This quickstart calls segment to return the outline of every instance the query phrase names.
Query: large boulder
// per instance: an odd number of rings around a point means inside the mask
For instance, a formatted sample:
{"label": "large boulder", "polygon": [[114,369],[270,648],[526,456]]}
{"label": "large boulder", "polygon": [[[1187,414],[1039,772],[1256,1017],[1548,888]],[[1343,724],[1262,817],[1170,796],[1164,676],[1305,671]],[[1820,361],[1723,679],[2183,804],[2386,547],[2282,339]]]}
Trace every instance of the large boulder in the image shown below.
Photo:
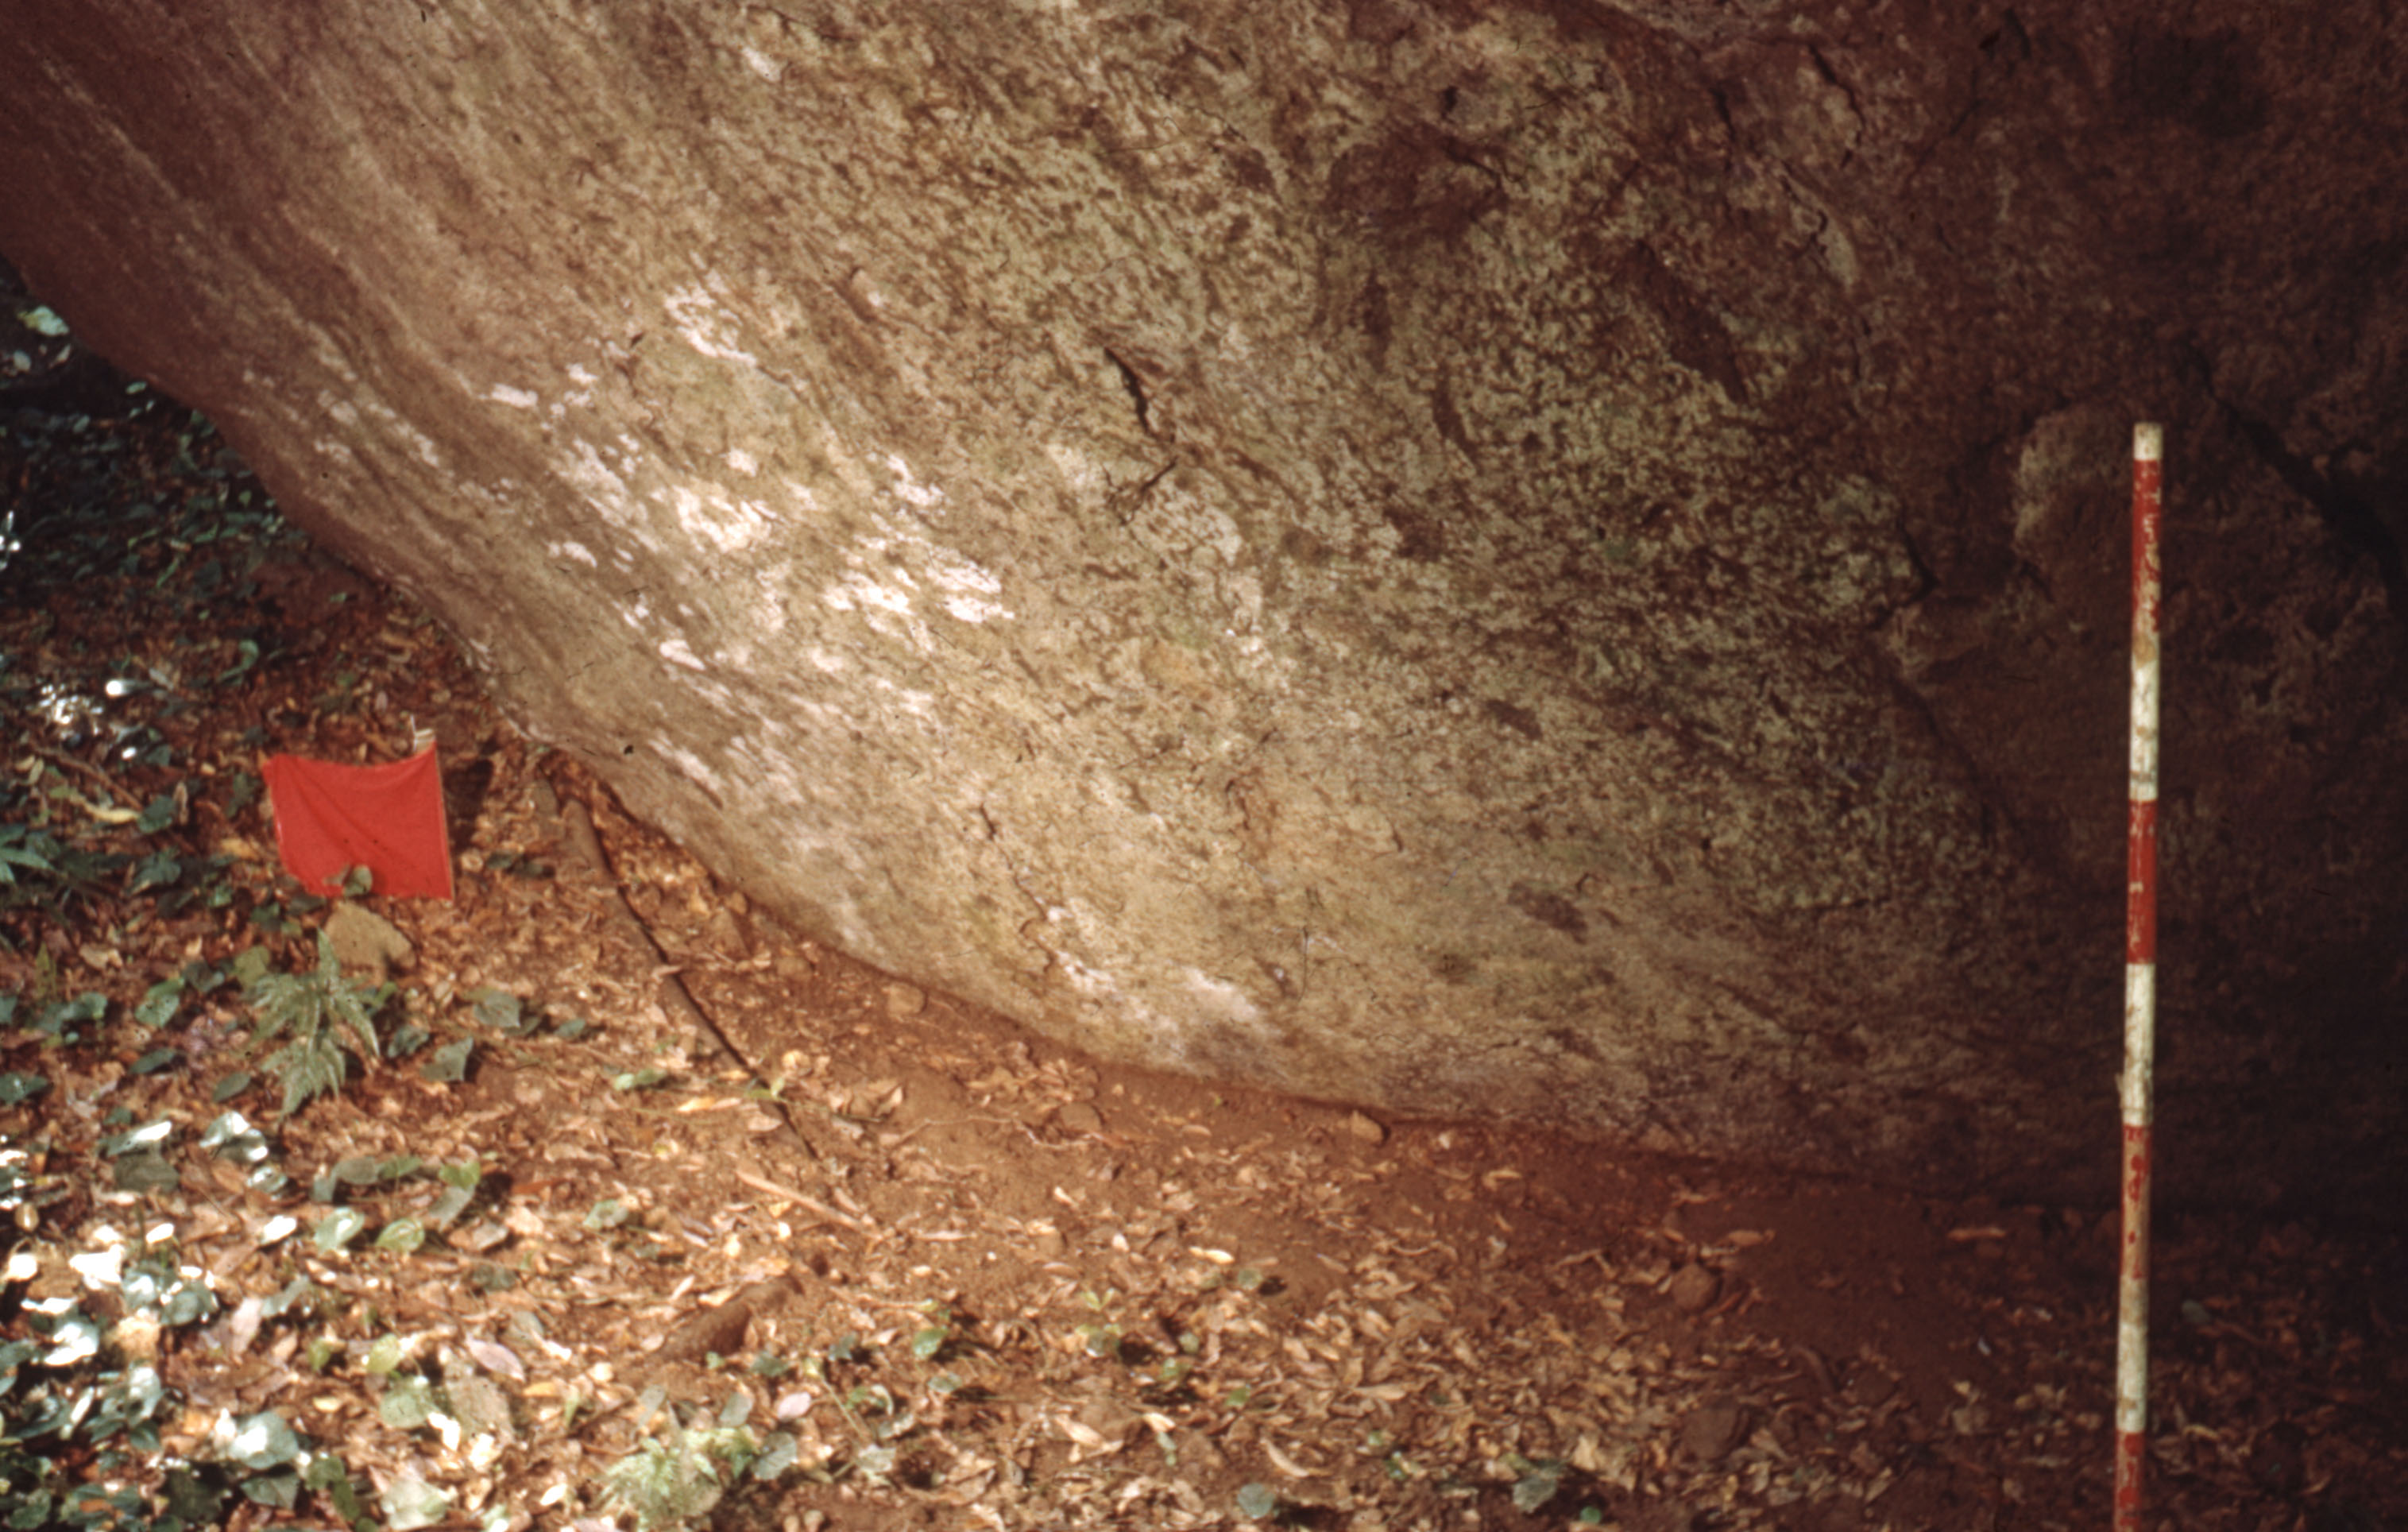
{"label": "large boulder", "polygon": [[2243,1],[2050,0],[2007,7],[1708,0],[618,3],[506,7],[96,3],[8,8],[0,247],[92,345],[209,412],[312,533],[423,600],[476,654],[508,706],[746,889],[835,944],[1107,1054],[1412,1112],[1497,1114],[1811,1166],[2059,1190],[2111,1175],[2120,1011],[2128,439],[2136,418],[2170,427],[2164,1109],[2200,1186],[2304,1167],[2381,1128],[2398,1094],[2402,760],[2403,180],[2408,15],[2380,0],[2339,0],[2305,20]]}

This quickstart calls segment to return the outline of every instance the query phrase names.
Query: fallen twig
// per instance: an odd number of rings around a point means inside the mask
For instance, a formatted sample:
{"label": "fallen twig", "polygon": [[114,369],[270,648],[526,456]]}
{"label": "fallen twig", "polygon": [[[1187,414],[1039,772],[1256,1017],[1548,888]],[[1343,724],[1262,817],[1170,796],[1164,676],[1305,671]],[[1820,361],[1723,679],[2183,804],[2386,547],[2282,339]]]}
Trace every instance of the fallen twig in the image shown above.
{"label": "fallen twig", "polygon": [[869,1225],[809,1195],[737,1167],[732,1170],[735,1177],[746,1185],[796,1205],[825,1220],[865,1234],[872,1232]]}

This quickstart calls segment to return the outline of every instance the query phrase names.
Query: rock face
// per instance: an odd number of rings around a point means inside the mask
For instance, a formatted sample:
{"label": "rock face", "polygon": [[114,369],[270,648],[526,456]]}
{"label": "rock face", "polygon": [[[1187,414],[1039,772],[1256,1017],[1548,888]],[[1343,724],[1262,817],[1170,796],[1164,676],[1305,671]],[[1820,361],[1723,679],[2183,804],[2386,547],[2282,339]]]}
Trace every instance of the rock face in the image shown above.
{"label": "rock face", "polygon": [[574,752],[740,885],[831,942],[1106,1053],[1411,1112],[1497,1114],[1828,1167],[2056,1188],[2111,1175],[2120,1002],[2127,442],[2138,417],[2170,427],[2164,1113],[2200,1187],[2347,1150],[2396,1103],[2403,755],[2401,559],[2408,119],[2394,77],[2408,16],[2378,0],[2278,17],[2243,0],[1954,7],[1649,0],[915,3],[182,6],[10,7],[0,246],[94,347],[212,414],[301,523],[443,617],[530,730]]}

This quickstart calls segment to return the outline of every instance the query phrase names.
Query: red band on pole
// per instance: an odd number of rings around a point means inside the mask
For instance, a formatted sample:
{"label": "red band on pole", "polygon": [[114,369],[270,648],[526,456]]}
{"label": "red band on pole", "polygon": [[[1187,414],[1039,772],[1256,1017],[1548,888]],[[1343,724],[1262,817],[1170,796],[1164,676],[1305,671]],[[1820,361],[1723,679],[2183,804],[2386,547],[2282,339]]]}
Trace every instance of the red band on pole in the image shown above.
{"label": "red band on pole", "polygon": [[2157,831],[2156,801],[2135,798],[2129,803],[2128,836],[2128,904],[2125,951],[2127,964],[2154,964],[2156,956],[2156,928],[2157,902],[2156,873]]}
{"label": "red band on pole", "polygon": [[[2116,1532],[2139,1532],[2145,1463],[2145,1346],[2149,1244],[2152,1127],[2127,1124],[2123,1129],[2122,1217],[2123,1236],[2119,1278],[2119,1327],[2128,1334],[2119,1336],[2118,1418],[2114,1444],[2113,1525]],[[2126,1410],[2125,1342],[2134,1337],[2141,1347],[2138,1378],[2128,1380],[2138,1408]]]}

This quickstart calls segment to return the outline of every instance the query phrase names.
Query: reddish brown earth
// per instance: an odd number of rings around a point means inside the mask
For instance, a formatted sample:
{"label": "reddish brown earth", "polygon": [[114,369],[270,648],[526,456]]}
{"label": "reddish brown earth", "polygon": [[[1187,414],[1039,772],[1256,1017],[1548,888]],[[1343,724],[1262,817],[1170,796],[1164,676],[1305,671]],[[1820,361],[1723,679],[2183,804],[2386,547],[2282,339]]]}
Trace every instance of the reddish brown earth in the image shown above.
{"label": "reddish brown earth", "polygon": [[[796,1466],[728,1495],[708,1519],[724,1528],[1231,1527],[1269,1505],[1276,1525],[1367,1532],[1539,1527],[2042,1528],[2105,1525],[2114,1229],[2109,1208],[2006,1206],[1675,1158],[1474,1124],[1405,1122],[1091,1063],[943,995],[922,993],[762,921],[678,848],[624,817],[575,764],[515,734],[425,618],[270,524],[233,522],[243,469],[165,408],[70,433],[108,454],[10,447],[23,549],[0,574],[0,696],[11,801],[101,842],[132,835],[97,811],[186,786],[184,816],[153,841],[226,858],[222,909],[119,895],[0,909],[0,994],[23,997],[0,1068],[46,1074],[48,1094],[0,1111],[0,1140],[33,1156],[44,1191],[19,1216],[38,1275],[7,1287],[0,1336],[24,1335],[26,1301],[70,1293],[97,1226],[170,1228],[179,1258],[211,1272],[220,1315],[164,1339],[161,1368],[182,1398],[165,1450],[201,1457],[219,1413],[276,1410],[341,1460],[367,1500],[408,1474],[452,1496],[449,1525],[598,1525],[602,1471],[632,1450],[648,1389],[697,1420],[745,1395],[754,1434],[792,1433]],[[2154,1526],[2373,1528],[2408,1517],[2408,1311],[2396,1238],[2253,1212],[2172,1213],[2158,1232]],[[454,903],[366,901],[415,944],[389,1017],[476,1047],[466,1081],[430,1082],[418,1055],[383,1064],[281,1123],[265,1082],[233,1102],[268,1130],[294,1187],[271,1198],[196,1144],[251,1016],[227,987],[151,1035],[128,1014],[157,978],[260,944],[288,971],[308,966],[318,910],[269,935],[252,911],[290,904],[263,802],[229,811],[229,785],[270,749],[340,760],[393,759],[416,720],[441,739],[461,876]],[[301,1194],[337,1161],[403,1153],[483,1167],[477,1207],[412,1254],[373,1248],[373,1236],[440,1191],[423,1177],[348,1192],[371,1234],[340,1253],[266,1236],[274,1216],[323,1217]],[[115,1110],[174,1123],[175,1191],[118,1191],[96,1147]],[[370,1348],[394,1337],[461,1429],[388,1425]],[[85,1042],[57,1048],[23,1024],[36,1004],[93,990],[109,1015]],[[160,508],[51,503],[104,457]],[[174,747],[165,766],[115,762],[110,729],[138,721]],[[515,1037],[480,1021],[468,995],[505,989],[543,1019]],[[231,1501],[227,1525],[322,1525],[331,1507],[311,1497],[294,1512]],[[661,988],[669,966],[737,1056],[695,1038]],[[581,861],[558,804],[590,804],[611,870]],[[246,1325],[241,1308],[304,1275],[317,1302]],[[612,879],[669,962],[644,949],[613,909]],[[164,1037],[186,1060],[154,1074],[129,1066]],[[61,725],[58,696],[93,699]]]}

